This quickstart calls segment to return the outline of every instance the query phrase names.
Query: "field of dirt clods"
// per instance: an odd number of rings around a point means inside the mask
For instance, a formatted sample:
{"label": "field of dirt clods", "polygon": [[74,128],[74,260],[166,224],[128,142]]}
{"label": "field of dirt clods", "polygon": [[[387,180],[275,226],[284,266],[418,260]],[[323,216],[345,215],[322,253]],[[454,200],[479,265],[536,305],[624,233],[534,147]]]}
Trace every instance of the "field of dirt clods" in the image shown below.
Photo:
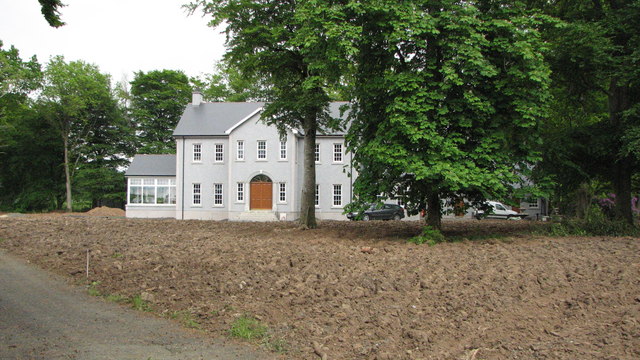
{"label": "field of dirt clods", "polygon": [[90,282],[97,281],[100,293],[127,296],[143,295],[157,314],[189,313],[194,322],[215,336],[227,336],[232,323],[240,315],[253,316],[269,328],[271,341],[277,340],[284,359],[297,359],[499,359],[640,359],[640,239],[589,237],[548,238],[530,233],[538,224],[526,221],[444,221],[445,234],[459,241],[432,246],[408,244],[404,240],[420,232],[419,222],[321,222],[319,230],[300,230],[292,223],[247,223],[56,216],[25,216],[0,218],[0,247],[44,268],[73,278],[76,283],[85,282],[86,250],[90,250]]}

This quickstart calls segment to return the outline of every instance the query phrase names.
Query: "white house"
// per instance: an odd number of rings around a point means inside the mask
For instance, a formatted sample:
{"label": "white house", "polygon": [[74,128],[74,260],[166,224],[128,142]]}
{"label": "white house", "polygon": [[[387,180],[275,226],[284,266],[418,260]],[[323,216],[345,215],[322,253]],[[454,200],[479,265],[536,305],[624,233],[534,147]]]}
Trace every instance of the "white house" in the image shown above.
{"label": "white house", "polygon": [[[297,129],[288,129],[282,138],[274,126],[267,125],[260,120],[264,103],[203,103],[200,93],[194,93],[192,103],[188,104],[173,134],[176,141],[176,155],[136,155],[126,173],[127,183],[126,217],[259,221],[280,220],[294,220],[299,217],[301,188],[303,180],[303,137]],[[316,164],[316,217],[320,219],[335,219],[346,220],[342,210],[352,199],[352,161],[350,153],[345,152],[344,132],[318,133],[315,148]],[[521,210],[534,219],[547,214],[545,199],[521,202]],[[330,103],[331,117],[339,118],[344,102]],[[464,217],[473,216],[470,208]]]}
{"label": "white house", "polygon": [[[227,220],[293,220],[299,217],[301,187],[303,178],[303,138],[297,129],[289,129],[282,138],[276,128],[263,123],[260,119],[264,103],[203,103],[200,94],[194,93],[193,101],[186,108],[173,134],[176,141],[176,155],[136,155],[126,173],[127,183],[126,217],[131,217]],[[344,219],[343,208],[352,199],[351,156],[345,152],[344,132],[317,134],[316,150],[316,216],[321,219]],[[333,117],[340,117],[340,107],[346,103],[330,103],[330,111]]]}

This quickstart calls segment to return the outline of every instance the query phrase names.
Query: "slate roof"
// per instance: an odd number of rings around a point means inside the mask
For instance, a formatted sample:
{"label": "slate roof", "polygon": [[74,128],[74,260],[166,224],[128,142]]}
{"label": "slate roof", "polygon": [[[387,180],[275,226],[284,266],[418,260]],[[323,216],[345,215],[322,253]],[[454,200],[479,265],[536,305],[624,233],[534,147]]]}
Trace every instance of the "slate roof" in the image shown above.
{"label": "slate roof", "polygon": [[[187,105],[180,120],[173,133],[174,136],[228,136],[225,132],[241,121],[246,119],[250,115],[264,106],[265,102],[215,102],[211,103],[201,103],[199,106]],[[340,107],[347,104],[346,102],[332,102],[329,106],[329,112],[332,117],[340,117]],[[345,131],[332,131],[324,135],[343,135]],[[342,117],[347,117],[345,112]],[[320,131],[318,135],[322,135]]]}
{"label": "slate roof", "polygon": [[125,173],[125,176],[176,176],[176,155],[160,155],[140,154],[136,154],[133,159],[129,167]]}
{"label": "slate roof", "polygon": [[205,136],[228,135],[224,132],[239,122],[258,109],[264,106],[264,103],[260,102],[232,103],[216,102],[214,103],[201,103],[199,106],[187,105],[180,120],[173,133],[174,136]]}

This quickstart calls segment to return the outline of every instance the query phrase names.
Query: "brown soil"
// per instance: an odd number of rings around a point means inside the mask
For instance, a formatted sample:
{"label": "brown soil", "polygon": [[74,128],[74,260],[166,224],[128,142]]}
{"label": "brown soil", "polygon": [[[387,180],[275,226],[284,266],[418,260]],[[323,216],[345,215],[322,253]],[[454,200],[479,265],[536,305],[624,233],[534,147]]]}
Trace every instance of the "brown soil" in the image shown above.
{"label": "brown soil", "polygon": [[188,310],[202,327],[216,335],[226,336],[234,320],[243,313],[254,316],[271,329],[271,343],[287,343],[286,359],[401,359],[640,359],[640,239],[589,237],[550,238],[531,235],[533,223],[524,221],[445,221],[445,234],[461,240],[464,236],[475,239],[432,246],[407,244],[404,240],[420,231],[419,222],[323,222],[317,230],[300,231],[291,223],[248,223],[160,220],[140,220],[97,217],[38,217],[0,218],[0,247],[58,273],[85,281],[86,251],[91,253],[90,281],[100,281],[99,291],[131,297],[142,294],[159,314]]}

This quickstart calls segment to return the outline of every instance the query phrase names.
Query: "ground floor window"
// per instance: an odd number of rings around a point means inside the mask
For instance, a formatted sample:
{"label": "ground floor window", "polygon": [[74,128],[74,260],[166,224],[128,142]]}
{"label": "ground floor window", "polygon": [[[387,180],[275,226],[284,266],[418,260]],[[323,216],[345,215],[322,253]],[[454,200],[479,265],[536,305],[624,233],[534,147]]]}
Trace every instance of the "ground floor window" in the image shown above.
{"label": "ground floor window", "polygon": [[223,204],[223,184],[219,183],[215,183],[214,186],[214,206],[222,206]]}
{"label": "ground floor window", "polygon": [[237,199],[236,197],[237,202],[244,202],[244,183],[237,183]]}
{"label": "ground floor window", "polygon": [[333,206],[336,207],[341,207],[342,205],[342,185],[340,184],[334,184],[333,187]]}
{"label": "ground floor window", "polygon": [[129,186],[128,192],[129,194],[128,204],[147,204],[151,205],[162,204],[176,204],[176,181],[172,178],[129,178],[128,186]]}
{"label": "ground floor window", "polygon": [[279,202],[281,203],[285,203],[286,201],[286,183],[279,183]]}
{"label": "ground floor window", "polygon": [[315,206],[318,207],[319,207],[319,186],[317,183],[315,186]]}
{"label": "ground floor window", "polygon": [[193,183],[193,190],[192,194],[193,196],[192,201],[193,205],[201,205],[201,184],[199,183]]}

